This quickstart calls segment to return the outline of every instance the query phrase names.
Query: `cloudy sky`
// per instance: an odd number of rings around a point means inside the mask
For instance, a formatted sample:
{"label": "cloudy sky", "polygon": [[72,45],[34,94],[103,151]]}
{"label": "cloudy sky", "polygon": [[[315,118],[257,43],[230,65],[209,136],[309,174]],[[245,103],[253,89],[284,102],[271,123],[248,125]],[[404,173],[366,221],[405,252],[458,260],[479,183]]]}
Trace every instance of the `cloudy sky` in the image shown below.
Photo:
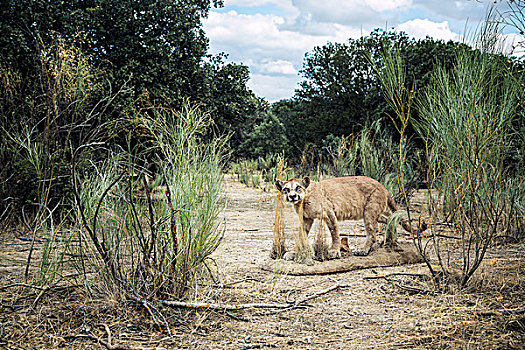
{"label": "cloudy sky", "polygon": [[[275,0],[224,0],[224,7],[212,10],[208,18],[204,20],[204,28],[210,41],[211,53],[226,52],[229,56],[229,61],[246,64],[252,73],[248,86],[259,96],[271,102],[291,97],[301,78],[299,74],[305,53],[328,42],[344,42],[349,38],[358,38],[376,28],[400,30],[416,38],[430,37],[447,40],[461,40],[467,24],[474,27],[485,16],[487,5],[494,1],[469,0]],[[508,31],[510,39],[515,41],[517,36]]]}

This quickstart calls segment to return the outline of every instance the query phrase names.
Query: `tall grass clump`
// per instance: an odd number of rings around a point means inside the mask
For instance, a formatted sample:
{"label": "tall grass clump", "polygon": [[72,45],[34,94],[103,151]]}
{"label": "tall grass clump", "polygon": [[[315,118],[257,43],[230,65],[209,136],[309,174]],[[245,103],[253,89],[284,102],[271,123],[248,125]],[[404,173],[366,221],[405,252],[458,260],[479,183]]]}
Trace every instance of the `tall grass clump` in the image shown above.
{"label": "tall grass clump", "polygon": [[506,161],[511,151],[512,125],[518,103],[519,87],[512,78],[502,57],[494,54],[494,44],[486,41],[491,38],[489,33],[484,33],[479,50],[472,53],[458,52],[454,69],[450,73],[438,66],[433,74],[430,87],[422,96],[420,102],[421,123],[418,127],[419,132],[427,141],[427,158],[429,162],[428,183],[437,190],[437,196],[430,195],[434,215],[441,210],[448,221],[452,222],[461,239],[462,264],[461,269],[461,286],[465,284],[479,266],[489,245],[497,233],[504,227],[506,215],[511,215],[507,210],[513,210],[505,204],[510,195],[511,181],[517,174],[508,173],[510,169]]}
{"label": "tall grass clump", "polygon": [[[225,147],[222,139],[206,143],[200,138],[210,123],[209,116],[187,103],[180,112],[161,109],[152,109],[133,122],[141,130],[149,145],[136,156],[132,151],[113,151],[108,154],[108,161],[97,166],[94,172],[77,172],[73,163],[76,225],[80,228],[79,242],[75,251],[75,267],[85,279],[82,284],[136,300],[147,300],[153,297],[183,297],[197,284],[199,277],[211,273],[207,266],[209,257],[219,245],[223,232],[219,216],[225,204],[222,194],[222,165]],[[158,178],[161,186],[153,188],[148,180],[149,177]],[[97,281],[105,281],[101,285],[86,277],[89,273],[96,273]]]}
{"label": "tall grass clump", "polygon": [[[281,258],[288,260],[293,260],[298,263],[312,265],[313,263],[313,251],[308,241],[308,237],[304,228],[303,207],[303,200],[295,208],[297,212],[298,225],[296,229],[292,227],[294,240],[294,248],[293,252],[285,252],[285,242],[284,196],[279,189],[276,196],[275,216],[273,236],[273,243],[270,256],[272,259]],[[283,181],[283,179],[292,178],[289,172],[293,170],[285,167],[285,162],[283,157],[278,157],[277,180]]]}
{"label": "tall grass clump", "polygon": [[171,259],[165,259],[165,265],[170,260],[175,270],[175,279],[169,282],[173,284],[175,295],[180,296],[187,292],[190,287],[195,284],[196,278],[208,258],[218,246],[222,237],[223,230],[219,221],[219,216],[226,204],[222,195],[223,164],[225,151],[225,139],[217,138],[205,144],[200,138],[211,122],[210,116],[202,112],[197,108],[186,103],[181,113],[163,112],[151,118],[144,120],[144,124],[154,136],[152,150],[158,153],[158,165],[162,170],[166,183],[166,198],[163,209],[170,211],[170,233],[162,236],[157,244],[159,248],[169,244],[176,248],[172,253]]}
{"label": "tall grass clump", "polygon": [[[355,135],[346,136],[336,137],[332,135],[328,137],[323,148],[326,153],[328,162],[326,171],[331,175],[336,177],[356,174],[357,168],[359,162],[358,155],[359,145],[355,139]],[[303,154],[303,158],[305,158],[307,154]]]}
{"label": "tall grass clump", "polygon": [[[329,135],[323,142],[323,146],[319,148],[314,145],[306,147],[301,156],[301,163],[298,167],[298,172],[303,175],[308,174],[316,181],[329,177],[353,176],[362,175],[374,178],[386,187],[396,200],[404,199],[400,191],[397,180],[399,152],[395,135],[386,128],[384,119],[379,119],[364,125],[360,131],[352,134],[340,136]],[[416,156],[405,160],[403,181],[408,196],[416,186],[418,174],[416,170],[419,164],[419,158]],[[405,148],[412,149],[406,142],[406,137],[404,137]]]}
{"label": "tall grass clump", "polygon": [[[104,125],[108,107],[117,94],[106,94],[101,76],[105,73],[93,65],[90,57],[71,41],[66,40],[56,33],[52,33],[52,40],[47,44],[37,36],[36,43],[38,50],[36,77],[25,76],[14,68],[0,63],[0,86],[3,92],[0,102],[0,176],[0,198],[0,221],[9,220],[13,227],[20,223],[23,228],[21,235],[27,235],[31,242],[25,263],[25,281],[42,285],[52,285],[61,274],[65,263],[72,260],[66,255],[66,248],[77,236],[63,234],[70,223],[71,204],[73,200],[71,165],[72,152],[88,140],[95,141],[106,129]],[[39,264],[33,253],[36,241],[43,242],[43,251]],[[76,168],[92,168],[91,160],[84,159]],[[38,275],[29,274],[32,267],[38,267]]]}
{"label": "tall grass clump", "polygon": [[[429,194],[431,213],[434,218],[441,212],[446,221],[451,222],[460,238],[461,258],[459,276],[459,284],[464,287],[480,265],[489,246],[498,233],[508,228],[510,218],[515,216],[519,207],[513,192],[516,182],[523,182],[523,173],[513,171],[512,165],[507,161],[511,155],[514,135],[512,125],[516,117],[521,88],[507,65],[507,60],[502,54],[497,25],[488,20],[481,30],[476,44],[477,50],[471,52],[461,51],[457,53],[454,68],[449,72],[440,66],[436,67],[429,87],[422,95],[419,101],[421,121],[417,126],[418,131],[426,141],[426,149],[429,166],[427,180],[434,192]],[[435,237],[433,243],[441,271],[447,277],[453,269],[442,256],[440,244]]]}
{"label": "tall grass clump", "polygon": [[[270,257],[272,259],[282,258],[286,252],[285,235],[284,201],[284,197],[281,191],[277,191],[277,194],[275,198],[275,212],[274,219],[273,238],[273,242]],[[285,172],[284,168],[285,166],[283,157],[278,158],[275,180],[284,180]]]}
{"label": "tall grass clump", "polygon": [[[369,54],[368,59],[372,66],[381,83],[386,100],[394,114],[389,116],[393,124],[399,135],[399,140],[397,148],[392,141],[391,145],[393,162],[392,167],[396,170],[388,178],[389,182],[385,181],[385,187],[392,193],[397,193],[397,199],[401,199],[406,203],[407,207],[406,213],[410,223],[411,217],[409,198],[409,189],[407,185],[407,179],[411,178],[414,179],[415,175],[410,162],[408,155],[412,150],[409,144],[406,135],[406,131],[408,126],[411,121],[413,104],[415,95],[415,86],[406,86],[407,77],[406,66],[397,47],[388,48],[384,47],[380,55],[382,60],[380,64],[373,61],[372,57]],[[391,215],[385,228],[385,244],[395,244],[397,240],[397,233],[396,229],[397,225],[401,220],[402,212],[397,212]],[[429,261],[423,253],[421,246],[416,244],[419,252],[424,257],[428,267],[431,268]],[[416,242],[415,237],[420,237],[420,229],[423,227],[419,225],[415,233],[414,242]],[[415,154],[412,158],[418,158]]]}
{"label": "tall grass clump", "polygon": [[304,228],[304,218],[303,213],[304,201],[301,201],[297,210],[298,220],[299,225],[297,230],[293,230],[294,242],[294,261],[301,264],[309,265],[313,265],[313,261],[314,253],[312,248],[309,243],[308,239],[307,234]]}
{"label": "tall grass clump", "polygon": [[[517,183],[523,183],[523,175],[510,161],[516,139],[512,126],[517,114],[517,108],[522,90],[514,72],[510,71],[507,59],[502,54],[497,23],[488,19],[480,31],[474,50],[458,50],[452,70],[437,62],[427,89],[421,91],[405,85],[406,72],[399,51],[387,49],[382,56],[382,66],[376,66],[376,71],[381,81],[388,101],[396,115],[392,119],[400,136],[397,178],[400,190],[404,191],[405,164],[407,159],[408,149],[404,139],[405,130],[411,118],[411,109],[414,105],[419,113],[419,121],[412,122],[426,146],[427,174],[429,213],[434,222],[444,221],[451,224],[460,240],[460,264],[453,260],[440,240],[443,230],[448,225],[432,225],[429,241],[417,231],[413,238],[416,245],[437,283],[455,281],[461,286],[465,286],[479,266],[495,236],[523,218],[523,211],[520,215],[521,200],[515,190]],[[427,250],[428,242],[433,249],[433,255]]]}
{"label": "tall grass clump", "polygon": [[36,38],[39,54],[37,84],[33,85],[24,80],[23,74],[8,66],[0,64],[0,86],[3,92],[0,102],[0,137],[2,141],[0,148],[1,178],[0,195],[7,200],[0,202],[0,211],[12,210],[12,218],[19,218],[20,211],[24,205],[27,213],[32,206],[34,216],[47,216],[47,208],[59,206],[53,215],[58,216],[71,198],[69,171],[70,147],[76,147],[87,125],[96,125],[104,113],[101,111],[106,104],[102,100],[93,107],[103,86],[100,76],[102,72],[91,64],[90,57],[85,55],[81,49],[69,43],[58,35],[53,33],[54,38],[48,45]]}

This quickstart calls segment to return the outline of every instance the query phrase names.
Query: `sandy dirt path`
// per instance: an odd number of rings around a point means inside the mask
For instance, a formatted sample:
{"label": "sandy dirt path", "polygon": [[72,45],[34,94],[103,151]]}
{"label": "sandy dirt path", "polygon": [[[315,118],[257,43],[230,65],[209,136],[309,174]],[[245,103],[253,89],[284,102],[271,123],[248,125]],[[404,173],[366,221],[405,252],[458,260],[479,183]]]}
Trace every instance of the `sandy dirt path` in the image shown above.
{"label": "sandy dirt path", "polygon": [[[394,272],[424,272],[422,264],[370,270],[364,270],[321,276],[288,276],[261,270],[261,265],[268,261],[271,247],[274,215],[274,193],[266,193],[258,189],[248,188],[238,182],[226,180],[225,188],[228,204],[225,214],[226,228],[224,240],[214,256],[219,265],[223,283],[232,285],[221,294],[222,300],[231,304],[253,302],[282,302],[298,299],[331,286],[338,282],[349,286],[313,299],[305,308],[283,311],[261,310],[246,312],[243,317],[236,319],[234,315],[228,320],[221,322],[217,333],[212,331],[202,348],[212,345],[217,349],[285,348],[296,349],[368,349],[425,346],[427,337],[435,342],[436,336],[449,330],[453,321],[447,314],[447,297],[443,297],[438,301],[422,296],[410,296],[400,292],[384,281],[362,279],[366,276]],[[288,235],[296,215],[288,205],[286,211]],[[362,226],[353,222],[344,222],[340,232],[362,228]],[[351,247],[360,238],[350,238]],[[418,338],[414,344],[414,334]],[[289,239],[287,245],[293,244]]]}

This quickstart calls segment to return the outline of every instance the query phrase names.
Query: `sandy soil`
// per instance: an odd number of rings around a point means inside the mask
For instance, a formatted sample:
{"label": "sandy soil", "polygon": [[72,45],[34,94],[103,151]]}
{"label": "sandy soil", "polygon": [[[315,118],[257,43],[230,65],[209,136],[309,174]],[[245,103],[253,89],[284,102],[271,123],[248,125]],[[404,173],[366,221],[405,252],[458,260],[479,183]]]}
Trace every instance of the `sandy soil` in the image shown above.
{"label": "sandy soil", "polygon": [[[147,315],[104,301],[95,301],[86,306],[74,295],[50,297],[40,302],[37,308],[19,310],[13,306],[13,294],[1,286],[19,280],[23,270],[4,259],[14,257],[13,247],[20,251],[20,244],[27,248],[27,243],[5,238],[1,246],[0,273],[0,295],[2,299],[0,318],[0,348],[106,348],[90,339],[67,335],[95,329],[96,323],[104,321],[112,328],[113,343],[124,344],[133,348],[162,349],[359,349],[464,348],[472,349],[509,348],[522,349],[525,342],[525,318],[522,309],[525,298],[525,247],[521,245],[492,248],[475,279],[474,288],[469,291],[427,294],[410,292],[383,278],[374,278],[396,272],[426,274],[427,270],[424,264],[368,269],[322,276],[292,276],[262,270],[261,266],[268,261],[272,242],[274,207],[274,194],[251,188],[227,178],[225,188],[228,204],[224,217],[226,231],[221,246],[213,255],[222,287],[202,287],[197,291],[200,301],[233,305],[247,303],[282,303],[303,298],[340,283],[344,286],[313,298],[299,308],[287,309],[260,308],[226,312],[208,310],[178,311],[169,320],[180,318],[180,322],[173,321],[174,336],[169,337],[142,323]],[[341,228],[342,232],[363,233],[360,223],[345,222]],[[71,321],[66,331],[64,319],[79,311],[85,314],[82,322]],[[287,232],[295,224],[295,213],[287,206]],[[357,244],[362,237],[350,236],[350,246]],[[397,282],[414,281],[413,277],[396,277]],[[104,329],[100,327],[95,334],[105,339]],[[105,311],[85,311],[103,307]],[[13,331],[21,338],[14,340]],[[423,288],[427,285],[421,282],[417,285]],[[141,321],[133,321],[136,315]],[[510,309],[518,311],[506,313]]]}

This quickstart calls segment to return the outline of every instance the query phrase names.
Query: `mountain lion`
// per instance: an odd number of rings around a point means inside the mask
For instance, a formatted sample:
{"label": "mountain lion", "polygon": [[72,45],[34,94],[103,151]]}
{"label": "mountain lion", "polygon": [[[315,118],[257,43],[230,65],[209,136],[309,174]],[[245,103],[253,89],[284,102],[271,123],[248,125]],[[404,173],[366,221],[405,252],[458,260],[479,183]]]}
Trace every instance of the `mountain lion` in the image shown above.
{"label": "mountain lion", "polygon": [[[319,182],[310,181],[309,176],[302,179],[291,179],[284,182],[280,180],[275,181],[276,187],[285,197],[287,201],[293,203],[296,212],[300,212],[300,204],[302,206],[304,229],[307,236],[315,219],[321,219],[326,222],[331,234],[332,244],[327,254],[330,259],[340,258],[340,252],[341,244],[338,227],[338,221],[345,220],[356,220],[363,219],[366,232],[366,239],[361,248],[353,252],[354,255],[364,256],[369,254],[377,240],[376,234],[378,222],[385,222],[382,215],[388,207],[393,214],[397,209],[396,204],[384,186],[374,179],[363,176],[351,176],[324,180]],[[409,232],[416,232],[405,220],[401,220],[402,227]],[[426,224],[418,228],[422,233],[426,228]]]}

